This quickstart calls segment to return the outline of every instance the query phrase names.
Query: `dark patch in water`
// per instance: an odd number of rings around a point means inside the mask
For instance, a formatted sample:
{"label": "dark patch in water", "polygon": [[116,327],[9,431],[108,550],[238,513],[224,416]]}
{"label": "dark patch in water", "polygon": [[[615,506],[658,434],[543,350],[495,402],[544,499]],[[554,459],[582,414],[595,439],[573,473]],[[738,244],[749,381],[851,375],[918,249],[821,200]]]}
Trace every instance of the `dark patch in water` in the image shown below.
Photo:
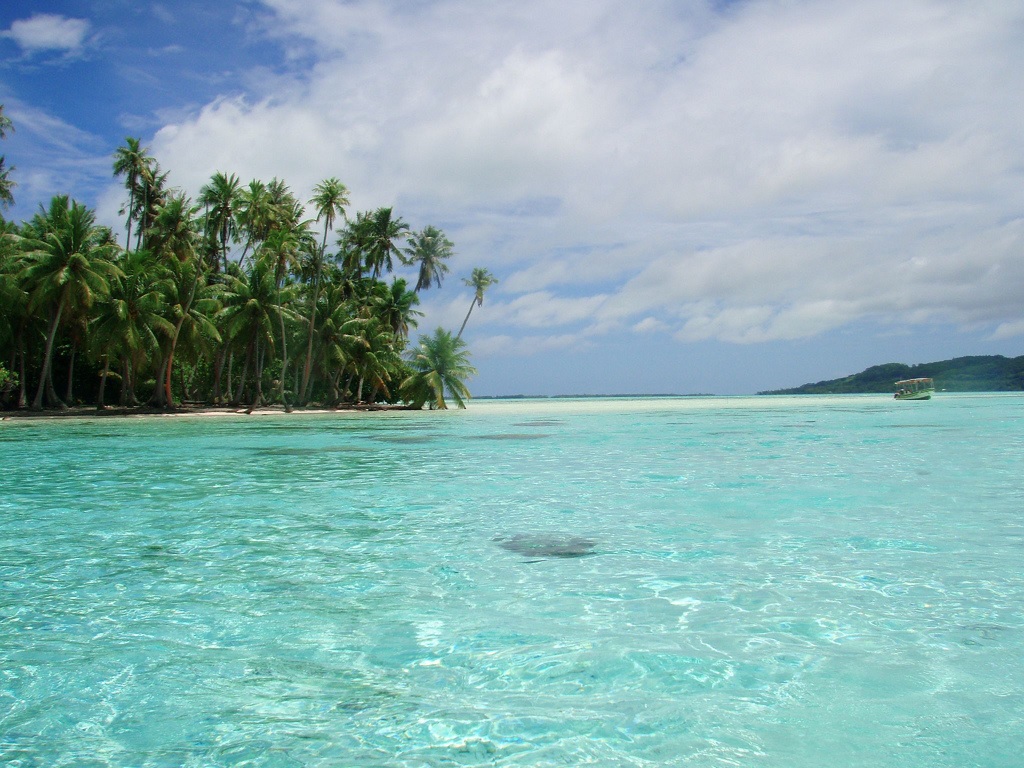
{"label": "dark patch in water", "polygon": [[477,435],[471,437],[472,439],[485,440],[529,440],[549,438],[551,436],[547,434],[519,433],[511,433],[507,434]]}
{"label": "dark patch in water", "polygon": [[152,544],[142,547],[141,557],[145,558],[158,557],[165,554],[169,554],[168,550],[163,545],[157,544]]}
{"label": "dark patch in water", "polygon": [[501,548],[531,558],[578,558],[592,554],[597,542],[581,537],[562,534],[517,534],[507,537],[497,537],[495,540]]}
{"label": "dark patch in water", "polygon": [[278,456],[302,456],[344,452],[364,452],[368,449],[355,446],[328,446],[330,447],[307,448],[297,448],[286,447],[274,448],[261,448],[254,451],[257,455]]}
{"label": "dark patch in water", "polygon": [[436,439],[431,436],[414,436],[392,437],[376,437],[375,439],[385,442],[403,444],[415,444],[432,442]]}
{"label": "dark patch in water", "polygon": [[[312,430],[310,424],[282,424],[259,423],[252,425],[246,425],[248,431],[266,431],[289,432],[308,432]],[[314,427],[319,430],[319,424]]]}

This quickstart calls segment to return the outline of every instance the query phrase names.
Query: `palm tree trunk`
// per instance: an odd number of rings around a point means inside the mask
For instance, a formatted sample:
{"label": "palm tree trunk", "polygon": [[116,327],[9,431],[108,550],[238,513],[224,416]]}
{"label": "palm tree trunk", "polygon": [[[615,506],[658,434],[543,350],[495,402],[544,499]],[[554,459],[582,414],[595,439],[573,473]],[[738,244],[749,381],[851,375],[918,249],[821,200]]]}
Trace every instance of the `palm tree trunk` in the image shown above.
{"label": "palm tree trunk", "polygon": [[32,404],[32,410],[41,410],[44,392],[47,384],[50,380],[50,376],[52,364],[52,354],[54,341],[61,316],[64,308],[65,297],[63,293],[51,322],[44,351],[43,366],[36,394]]}
{"label": "palm tree trunk", "polygon": [[57,407],[63,409],[67,407],[66,403],[64,403],[56,392],[53,380],[53,370],[52,366],[46,381],[46,396],[49,402],[57,405]]}
{"label": "palm tree trunk", "polygon": [[456,337],[456,339],[460,339],[463,331],[466,325],[476,303],[475,297],[472,302],[469,310],[462,324]]}
{"label": "palm tree trunk", "polygon": [[131,382],[130,373],[130,361],[126,357],[122,362],[122,378],[119,399],[119,403],[122,407],[127,405],[129,401],[128,396]]}
{"label": "palm tree trunk", "polygon": [[97,396],[97,410],[103,410],[105,407],[104,403],[105,389],[109,372],[110,364],[109,355],[104,355],[104,364],[101,376],[100,384]]}
{"label": "palm tree trunk", "polygon": [[290,413],[293,410],[286,400],[285,391],[285,381],[288,362],[287,343],[283,312],[280,311],[280,288],[278,291],[279,319],[282,342],[282,367],[279,379],[279,396],[286,412]]}
{"label": "palm tree trunk", "polygon": [[164,379],[169,355],[163,355],[160,360],[155,372],[155,387],[150,400],[151,404],[156,407],[163,408],[166,403],[166,396],[164,384]]}
{"label": "palm tree trunk", "polygon": [[200,270],[196,264],[194,280],[187,300],[182,310],[182,314],[177,323],[172,338],[170,351],[168,356],[168,360],[165,379],[166,408],[173,408],[173,397],[171,387],[174,356],[179,335],[185,319],[189,313],[199,284]]}
{"label": "palm tree trunk", "polygon": [[261,405],[262,401],[262,385],[263,363],[263,348],[257,339],[256,345],[255,364],[255,376],[254,395],[253,400],[247,412],[250,413]]}
{"label": "palm tree trunk", "polygon": [[[321,273],[319,262],[314,283],[314,290],[310,308],[310,318],[308,330],[308,336],[306,358],[303,370],[303,374],[302,383],[299,396],[299,401],[301,405],[306,405],[306,394],[310,376],[315,328],[315,319],[316,307],[319,296]],[[324,248],[325,250],[326,236],[325,236]],[[321,262],[323,257],[323,252],[321,255]]]}
{"label": "palm tree trunk", "polygon": [[332,400],[332,405],[337,406],[340,400],[340,395],[338,385],[342,370],[340,367],[330,379],[330,384]]}
{"label": "palm tree trunk", "polygon": [[129,184],[129,200],[127,226],[127,232],[125,244],[125,251],[128,252],[131,247],[131,226],[134,207],[134,195],[135,191],[133,185]]}
{"label": "palm tree trunk", "polygon": [[25,350],[22,348],[20,355],[20,368],[19,366],[20,376],[18,403],[17,408],[24,409],[28,404],[27,396],[26,371]]}
{"label": "palm tree trunk", "polygon": [[248,375],[251,360],[253,356],[253,342],[251,341],[247,348],[242,370],[237,388],[234,396],[232,400],[233,404],[240,404],[242,399]]}
{"label": "palm tree trunk", "polygon": [[211,398],[214,403],[220,404],[222,398],[221,389],[221,382],[226,355],[226,341],[225,344],[218,350],[214,360],[213,387]]}
{"label": "palm tree trunk", "polygon": [[73,381],[74,367],[76,356],[76,348],[72,346],[69,362],[66,386],[65,403],[73,403]]}
{"label": "palm tree trunk", "polygon": [[167,356],[166,365],[162,372],[163,405],[167,409],[174,409],[174,404],[172,390],[173,356],[173,348]]}

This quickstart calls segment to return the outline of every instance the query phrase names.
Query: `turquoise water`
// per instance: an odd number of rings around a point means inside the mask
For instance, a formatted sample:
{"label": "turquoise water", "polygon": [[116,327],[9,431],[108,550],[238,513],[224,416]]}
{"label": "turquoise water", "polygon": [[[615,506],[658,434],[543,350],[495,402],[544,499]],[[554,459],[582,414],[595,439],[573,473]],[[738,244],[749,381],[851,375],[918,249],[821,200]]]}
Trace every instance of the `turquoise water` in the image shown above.
{"label": "turquoise water", "polygon": [[[927,768],[1021,766],[1024,701],[1024,395],[941,395],[927,403],[898,403],[884,396],[476,402],[465,412],[0,422],[0,764],[16,766],[699,766]],[[526,555],[501,547],[509,541],[533,541],[540,549]],[[544,546],[568,543],[571,557],[536,555]]]}

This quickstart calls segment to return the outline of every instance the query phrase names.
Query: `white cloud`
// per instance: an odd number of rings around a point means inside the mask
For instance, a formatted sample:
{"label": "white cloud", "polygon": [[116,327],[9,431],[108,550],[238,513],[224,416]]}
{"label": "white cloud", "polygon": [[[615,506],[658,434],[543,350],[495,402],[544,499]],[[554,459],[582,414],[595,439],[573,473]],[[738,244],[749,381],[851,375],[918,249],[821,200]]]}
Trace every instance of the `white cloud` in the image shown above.
{"label": "white cloud", "polygon": [[68,18],[60,15],[43,13],[33,15],[27,19],[17,20],[12,23],[10,28],[2,34],[13,40],[23,49],[28,52],[47,51],[57,51],[74,52],[81,48],[89,31],[89,22],[83,19]]}
{"label": "white cloud", "polygon": [[[461,0],[409,3],[267,0],[265,32],[317,61],[298,76],[253,74],[248,97],[222,98],[160,130],[151,146],[176,183],[194,191],[216,170],[286,179],[302,197],[323,177],[337,175],[351,188],[354,210],[392,203],[414,225],[441,223],[456,243],[455,275],[484,264],[502,280],[470,323],[527,339],[543,327],[555,338],[619,330],[738,342],[806,338],[867,318],[883,324],[947,322],[1009,335],[1024,314],[1021,211],[1024,207],[1024,50],[1016,37],[1024,12],[1014,4],[961,5],[943,0],[778,3],[753,0],[716,15],[712,2],[687,5],[547,2],[536,0],[496,6]],[[466,308],[455,302],[432,306],[424,328],[436,317],[460,319]]]}
{"label": "white cloud", "polygon": [[1014,322],[1001,323],[992,334],[992,338],[996,340],[1001,340],[1024,336],[1024,319]]}
{"label": "white cloud", "polygon": [[547,336],[515,334],[515,336],[502,335],[475,337],[473,341],[473,355],[482,358],[490,357],[517,356],[526,357],[552,351],[578,351],[591,347],[593,342],[576,334],[563,334]]}

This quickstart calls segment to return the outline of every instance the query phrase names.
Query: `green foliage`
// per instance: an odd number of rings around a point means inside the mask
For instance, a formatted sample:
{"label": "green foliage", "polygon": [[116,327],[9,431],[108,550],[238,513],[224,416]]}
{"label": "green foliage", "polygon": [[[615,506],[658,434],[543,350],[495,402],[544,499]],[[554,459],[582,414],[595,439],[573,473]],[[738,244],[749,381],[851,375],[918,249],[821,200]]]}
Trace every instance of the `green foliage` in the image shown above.
{"label": "green foliage", "polygon": [[860,373],[840,379],[824,381],[793,388],[763,392],[759,394],[836,394],[859,393],[891,393],[896,380],[915,378],[933,378],[937,390],[958,392],[999,391],[1024,391],[1024,357],[1008,358],[1001,356],[970,356],[943,361],[914,365],[891,363],[871,367]]}
{"label": "green foliage", "polygon": [[[405,358],[409,330],[419,317],[417,292],[403,277],[388,277],[397,261],[418,268],[418,289],[440,285],[453,244],[435,227],[427,226],[410,236],[409,226],[388,207],[345,219],[349,191],[336,177],[317,184],[307,212],[282,180],[240,182],[236,175],[218,172],[200,190],[196,206],[183,191],[167,187],[167,175],[138,139],[129,137],[114,155],[113,170],[125,186],[123,247],[108,229],[95,225],[95,212],[60,195],[19,227],[0,220],[0,351],[3,407],[25,407],[29,388],[35,392],[33,407],[65,405],[53,384],[63,383],[70,403],[72,386],[102,408],[105,400],[170,408],[183,398],[206,403],[327,403],[332,404],[397,402],[414,369]],[[469,371],[463,348],[449,339],[448,352],[432,359],[441,390],[424,389],[433,407],[444,407],[446,395],[461,405],[469,395],[462,380]],[[328,238],[338,220],[347,221],[338,239],[340,253],[327,253]],[[0,109],[0,134],[11,128]],[[25,371],[19,383],[10,370]]]}
{"label": "green foliage", "polygon": [[474,289],[474,296],[469,309],[456,337],[460,339],[475,305],[482,306],[485,293],[490,286],[499,282],[487,269],[481,268],[474,268],[470,278],[463,279],[464,284]]}
{"label": "green foliage", "polygon": [[470,396],[464,381],[476,373],[476,369],[470,366],[465,342],[442,328],[437,328],[432,336],[421,337],[419,345],[410,363],[414,372],[402,384],[403,397],[415,408],[422,408],[426,403],[432,409],[444,409],[448,407],[445,397],[446,393],[461,408],[465,408],[465,402]]}
{"label": "green foliage", "polygon": [[[14,168],[5,168],[6,160],[5,156],[0,155],[0,208],[4,208],[8,207],[14,203],[13,188],[17,184],[8,176]],[[0,139],[6,138],[7,133],[14,131],[12,122],[4,114],[4,105],[0,103]]]}
{"label": "green foliage", "polygon": [[18,380],[16,375],[10,372],[0,363],[0,397],[4,396],[8,391],[17,385]]}

